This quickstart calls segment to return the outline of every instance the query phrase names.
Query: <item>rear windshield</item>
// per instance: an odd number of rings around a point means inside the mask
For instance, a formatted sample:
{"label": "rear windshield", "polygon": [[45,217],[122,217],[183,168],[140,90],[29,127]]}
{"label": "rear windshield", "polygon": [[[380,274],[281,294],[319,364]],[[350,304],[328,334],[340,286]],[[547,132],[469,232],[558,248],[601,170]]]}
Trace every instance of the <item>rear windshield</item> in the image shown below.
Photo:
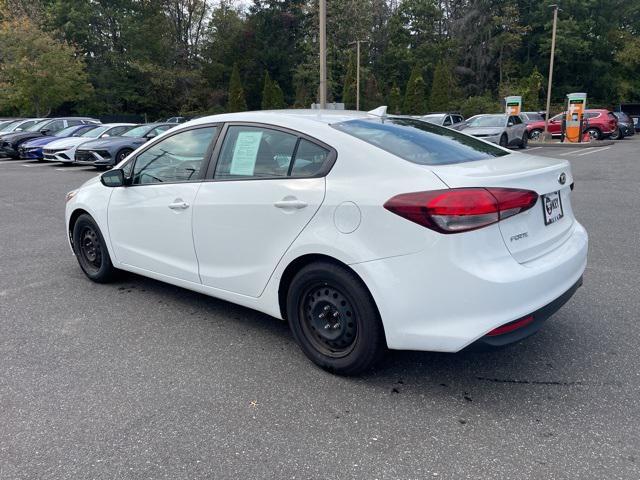
{"label": "rear windshield", "polygon": [[363,119],[351,120],[331,125],[337,129],[391,153],[405,160],[422,165],[442,165],[468,162],[508,155],[509,152],[456,131],[416,119],[394,117],[382,119]]}

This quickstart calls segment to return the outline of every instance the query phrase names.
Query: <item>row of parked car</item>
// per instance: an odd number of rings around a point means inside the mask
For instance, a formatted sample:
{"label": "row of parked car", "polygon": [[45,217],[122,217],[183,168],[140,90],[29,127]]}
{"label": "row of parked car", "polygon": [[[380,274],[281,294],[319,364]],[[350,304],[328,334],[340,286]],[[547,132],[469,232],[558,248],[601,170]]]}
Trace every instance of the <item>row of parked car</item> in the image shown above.
{"label": "row of parked car", "polygon": [[[459,113],[437,113],[425,115],[420,118],[431,123],[449,127],[506,147],[516,146],[522,148],[526,147],[528,140],[538,140],[544,131],[545,125],[544,112],[523,112],[518,115],[496,114],[483,114],[464,119]],[[605,109],[587,109],[584,116],[584,133],[594,140],[609,138],[620,140],[626,137],[634,135],[636,131],[640,131],[640,120],[634,121],[630,116],[623,112],[612,112]],[[556,138],[562,135],[563,112],[550,118],[547,127],[550,134]]]}
{"label": "row of parked car", "polygon": [[118,163],[139,146],[163,132],[175,126],[178,122],[168,122],[145,124],[121,123],[111,123],[103,124],[97,119],[85,117],[44,118],[14,119],[0,122],[0,157],[92,165],[99,169],[106,169]]}
{"label": "row of parked car", "polygon": [[[64,117],[60,118],[42,118],[8,119],[0,122],[0,157],[93,165],[100,169],[106,169],[118,163],[141,145],[184,120],[184,117],[173,117],[163,121],[149,124],[115,123],[102,124],[98,119],[87,117]],[[424,121],[462,131],[470,135],[507,147],[525,148],[530,140],[538,140],[545,129],[544,113],[538,112],[523,112],[518,115],[496,114],[481,114],[465,119],[459,113],[435,113],[417,117]],[[640,119],[637,123],[624,112],[611,112],[605,109],[591,109],[585,111],[584,133],[594,140],[607,138],[622,139],[640,130]],[[561,137],[564,112],[549,119],[547,127],[552,136]]]}

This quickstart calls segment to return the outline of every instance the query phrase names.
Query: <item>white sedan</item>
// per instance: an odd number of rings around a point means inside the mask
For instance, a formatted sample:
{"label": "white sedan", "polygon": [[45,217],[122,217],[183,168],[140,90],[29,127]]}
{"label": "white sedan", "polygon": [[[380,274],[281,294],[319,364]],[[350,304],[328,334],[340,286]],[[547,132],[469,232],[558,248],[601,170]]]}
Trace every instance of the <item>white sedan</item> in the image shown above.
{"label": "white sedan", "polygon": [[77,147],[83,144],[99,138],[106,138],[121,135],[137,125],[128,123],[111,123],[99,125],[92,129],[76,137],[68,137],[56,140],[46,145],[43,151],[43,159],[47,161],[66,163],[75,163],[75,154]]}
{"label": "white sedan", "polygon": [[295,111],[235,113],[201,118],[181,125],[140,147],[114,168],[66,195],[66,223],[70,244],[85,275],[97,282],[109,281],[122,269],[249,307],[288,321],[296,341],[311,360],[323,368],[341,374],[357,374],[370,367],[387,348],[455,352],[473,344],[500,346],[532,335],[580,287],[587,258],[588,234],[574,217],[571,202],[573,183],[569,162],[513,152],[461,133],[411,118],[388,117],[382,112]]}

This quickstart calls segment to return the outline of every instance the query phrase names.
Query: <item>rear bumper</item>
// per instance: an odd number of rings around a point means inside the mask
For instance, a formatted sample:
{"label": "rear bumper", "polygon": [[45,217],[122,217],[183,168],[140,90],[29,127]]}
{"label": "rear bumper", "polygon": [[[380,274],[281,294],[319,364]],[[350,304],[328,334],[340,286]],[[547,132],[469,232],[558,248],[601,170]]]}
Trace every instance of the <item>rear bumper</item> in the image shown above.
{"label": "rear bumper", "polygon": [[504,245],[498,229],[486,228],[458,236],[446,236],[419,253],[351,265],[369,288],[377,304],[384,326],[388,347],[392,349],[456,352],[475,342],[496,328],[539,311],[555,302],[580,281],[586,266],[588,246],[588,234],[578,222],[574,221],[571,232],[563,243],[550,252],[529,262],[519,264],[505,249],[491,248],[498,243]]}
{"label": "rear bumper", "polygon": [[583,278],[581,278],[567,291],[555,300],[529,315],[533,318],[533,321],[522,327],[508,333],[493,336],[485,335],[472,344],[467,347],[467,349],[485,349],[501,347],[518,342],[536,333],[543,326],[544,322],[559,310],[575,293],[583,283]]}

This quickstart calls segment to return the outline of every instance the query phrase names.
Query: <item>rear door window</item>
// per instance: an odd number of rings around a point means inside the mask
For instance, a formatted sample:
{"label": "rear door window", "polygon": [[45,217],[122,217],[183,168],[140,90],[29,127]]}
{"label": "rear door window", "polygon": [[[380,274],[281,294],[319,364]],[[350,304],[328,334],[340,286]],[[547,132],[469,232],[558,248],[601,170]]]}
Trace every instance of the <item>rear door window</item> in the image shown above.
{"label": "rear door window", "polygon": [[216,168],[215,173],[216,178],[262,178],[287,177],[294,153],[298,138],[294,135],[277,130],[259,127],[245,126],[230,126],[227,131]]}

